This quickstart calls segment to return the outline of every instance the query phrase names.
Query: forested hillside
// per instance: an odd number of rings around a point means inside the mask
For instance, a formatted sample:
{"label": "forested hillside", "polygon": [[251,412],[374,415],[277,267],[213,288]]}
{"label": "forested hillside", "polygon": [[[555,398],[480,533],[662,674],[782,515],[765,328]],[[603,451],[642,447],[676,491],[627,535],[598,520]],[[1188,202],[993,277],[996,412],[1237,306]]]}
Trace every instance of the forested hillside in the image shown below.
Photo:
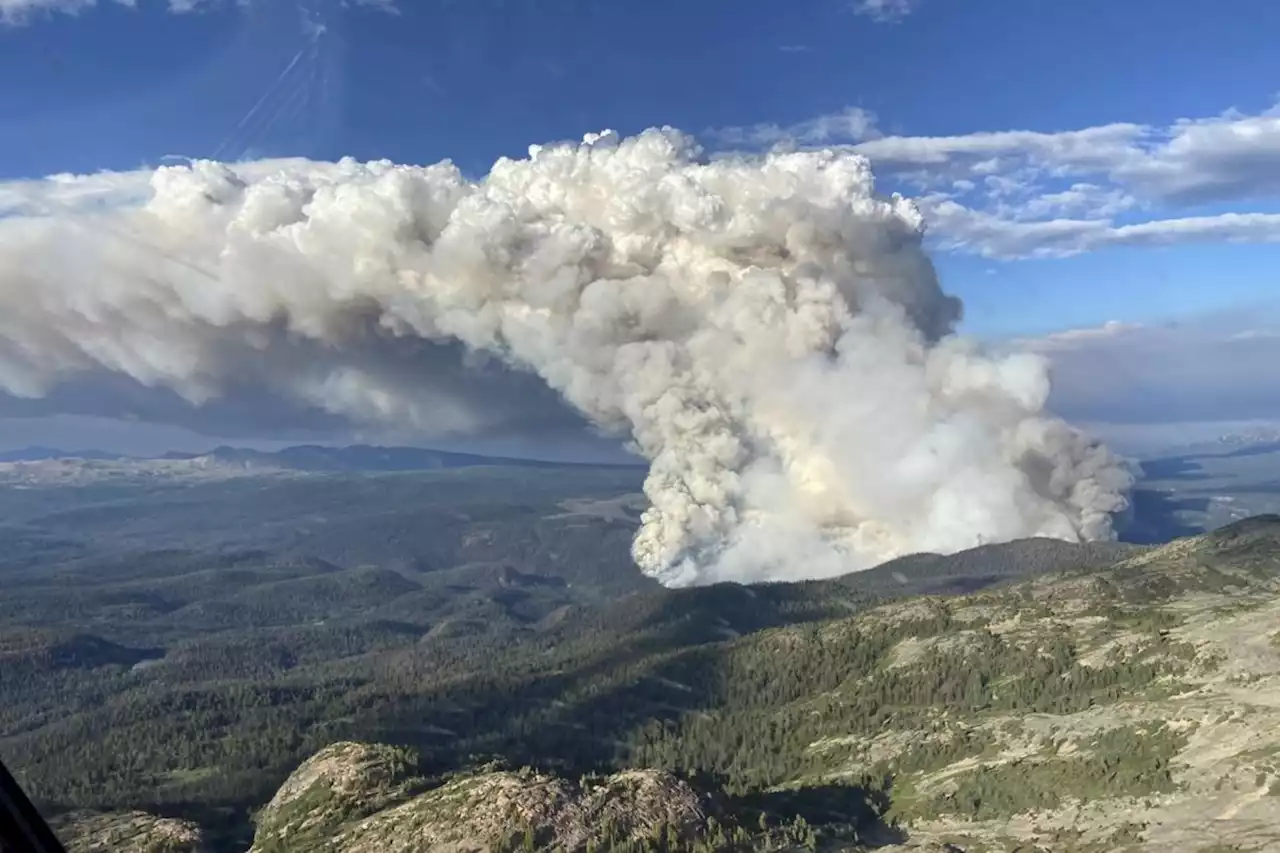
{"label": "forested hillside", "polygon": [[[441,845],[457,835],[485,845],[622,849],[674,833],[659,849],[749,849],[932,840],[973,851],[1033,842],[1053,849],[1108,851],[1141,844],[1208,849],[1210,829],[1245,850],[1280,839],[1280,824],[1268,819],[1280,740],[1269,697],[1279,666],[1280,519],[1264,517],[1160,548],[1028,540],[942,557],[924,554],[830,581],[667,590],[650,583],[624,560],[635,507],[624,484],[602,480],[571,499],[488,472],[413,474],[458,486],[402,527],[429,548],[349,563],[307,534],[282,547],[278,527],[235,548],[130,549],[128,539],[107,539],[97,557],[48,518],[122,512],[128,496],[28,515],[25,544],[10,555],[0,606],[0,753],[69,837],[158,839],[216,850],[275,849],[254,816],[306,759],[341,743],[387,744],[399,751],[396,795],[333,817],[360,849],[353,815],[404,809],[379,820],[383,841],[404,833],[402,818],[429,803]],[[658,791],[683,792],[689,814],[590,837],[570,828],[620,794],[616,774],[639,768]],[[553,803],[540,813],[556,827],[521,826],[515,836],[456,822],[438,798],[474,784]],[[406,474],[358,486],[337,478],[311,502],[336,502],[346,489],[395,496]],[[293,479],[259,486],[265,516],[275,489],[295,490]],[[430,527],[450,511],[466,520]]]}

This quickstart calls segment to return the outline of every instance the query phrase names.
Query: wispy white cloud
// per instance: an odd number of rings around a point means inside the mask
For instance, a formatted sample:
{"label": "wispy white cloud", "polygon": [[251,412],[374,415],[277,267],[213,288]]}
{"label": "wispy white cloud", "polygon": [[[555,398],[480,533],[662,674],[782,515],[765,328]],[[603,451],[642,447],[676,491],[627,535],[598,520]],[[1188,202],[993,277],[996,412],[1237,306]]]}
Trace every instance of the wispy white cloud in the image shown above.
{"label": "wispy white cloud", "polygon": [[895,169],[926,167],[936,170],[949,169],[959,172],[975,171],[990,173],[1005,166],[1000,158],[1017,158],[1022,161],[1080,172],[1103,171],[1132,155],[1134,142],[1147,130],[1140,124],[1114,123],[1089,128],[1051,133],[1025,130],[981,131],[964,135],[935,137],[885,136],[859,146],[861,151],[885,166]]}
{"label": "wispy white cloud", "polygon": [[[14,25],[26,23],[36,16],[49,13],[77,14],[87,9],[97,5],[97,0],[0,0],[0,24]],[[132,7],[137,4],[133,0],[111,0],[121,5]]]}
{"label": "wispy white cloud", "polygon": [[1066,190],[1037,195],[1020,204],[1011,205],[1000,212],[1015,218],[1039,218],[1085,215],[1111,217],[1130,209],[1137,205],[1137,199],[1120,189],[1105,187],[1090,183],[1074,183]]}
{"label": "wispy white cloud", "polygon": [[1228,213],[1212,216],[1155,219],[1122,226],[1107,218],[1083,219],[1027,219],[1022,216],[1008,217],[962,205],[952,200],[925,197],[921,203],[930,231],[940,248],[999,259],[1064,257],[1112,246],[1152,246],[1202,242],[1251,243],[1280,243],[1280,214],[1262,213]]}
{"label": "wispy white cloud", "polygon": [[[0,0],[0,25],[18,26],[28,24],[43,15],[54,14],[78,14],[99,5],[99,0]],[[157,0],[156,5],[164,5],[175,14],[191,13],[213,5],[236,3],[243,4],[251,0]],[[343,5],[350,5],[376,8],[391,13],[399,13],[394,0],[342,0]],[[139,0],[102,0],[102,2],[133,8],[139,7]]]}
{"label": "wispy white cloud", "polygon": [[1280,193],[1280,103],[1260,115],[1247,116],[1234,109],[1215,118],[1179,121],[1174,127],[1156,135],[1159,141],[1143,152],[1148,156],[1131,156],[1116,164],[1112,171],[1113,179],[1152,196],[1172,201],[1192,203],[1269,196]]}
{"label": "wispy white cloud", "polygon": [[854,0],[853,7],[856,14],[867,16],[879,22],[895,22],[911,14],[920,4],[920,0]]}
{"label": "wispy white cloud", "polygon": [[885,136],[868,140],[848,139],[881,167],[894,171],[924,168],[943,176],[1004,172],[1017,167],[1029,167],[1051,178],[1093,174],[1152,202],[1188,204],[1265,197],[1280,193],[1280,104],[1254,116],[1232,109],[1216,117],[1178,120],[1166,128],[1124,122],[1053,133],[1013,130],[943,137]]}
{"label": "wispy white cloud", "polygon": [[731,148],[768,148],[778,146],[807,146],[841,144],[871,138],[877,135],[875,114],[857,107],[847,107],[838,112],[827,114],[786,126],[770,122],[764,122],[751,125],[707,129],[704,135],[719,144]]}
{"label": "wispy white cloud", "polygon": [[1077,349],[1083,345],[1102,340],[1108,340],[1139,332],[1145,329],[1145,325],[1112,320],[1105,323],[1100,326],[1068,329],[1049,333],[1039,337],[1015,339],[1016,346],[1044,353],[1063,350]]}
{"label": "wispy white cloud", "polygon": [[1215,117],[1178,120],[1164,127],[1120,122],[1054,132],[1023,130],[981,131],[963,135],[928,137],[882,134],[874,114],[855,107],[785,127],[767,123],[715,131],[711,138],[730,147],[840,146],[869,156],[880,178],[908,189],[919,198],[936,243],[943,248],[995,258],[1063,256],[1114,245],[1159,245],[1194,241],[1280,242],[1280,216],[1242,210],[1206,217],[1195,205],[1241,205],[1280,197],[1280,109],[1278,105],[1254,115],[1231,109]]}

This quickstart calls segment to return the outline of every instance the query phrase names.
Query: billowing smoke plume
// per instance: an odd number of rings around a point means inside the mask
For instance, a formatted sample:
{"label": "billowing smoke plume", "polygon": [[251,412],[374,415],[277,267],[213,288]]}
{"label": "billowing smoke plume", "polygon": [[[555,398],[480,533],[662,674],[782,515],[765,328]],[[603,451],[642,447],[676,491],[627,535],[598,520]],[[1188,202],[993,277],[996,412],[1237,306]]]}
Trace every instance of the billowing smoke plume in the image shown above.
{"label": "billowing smoke plume", "polygon": [[528,159],[498,161],[484,179],[471,183],[450,163],[415,168],[383,162],[236,167],[208,161],[157,170],[146,203],[123,211],[0,221],[0,389],[34,397],[83,372],[110,370],[201,403],[248,376],[298,400],[357,420],[404,422],[439,414],[426,369],[418,386],[378,359],[414,346],[458,345],[532,372],[598,426],[627,436],[652,464],[645,489],[651,503],[632,547],[638,566],[666,584],[815,577],[863,568],[895,555],[1039,535],[1071,540],[1107,538],[1132,480],[1116,458],[1043,410],[1049,389],[1046,363],[1030,353],[993,357],[951,334],[961,305],[942,292],[923,249],[921,216],[908,200],[877,198],[867,160],[847,152],[822,151],[710,160],[683,134],[666,128],[623,139],[608,131],[578,143],[531,148]]}

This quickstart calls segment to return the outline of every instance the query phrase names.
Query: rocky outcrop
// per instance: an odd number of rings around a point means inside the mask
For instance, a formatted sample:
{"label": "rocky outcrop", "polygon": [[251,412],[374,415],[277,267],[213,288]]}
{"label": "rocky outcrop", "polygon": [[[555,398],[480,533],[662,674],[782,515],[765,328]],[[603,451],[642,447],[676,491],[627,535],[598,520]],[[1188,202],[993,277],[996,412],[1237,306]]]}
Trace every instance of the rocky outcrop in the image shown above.
{"label": "rocky outcrop", "polygon": [[686,842],[698,838],[708,825],[709,809],[701,796],[684,782],[663,771],[634,770],[575,783],[535,771],[486,769],[457,775],[432,787],[413,775],[407,753],[388,747],[343,742],[327,748],[300,766],[260,814],[252,853],[275,853],[296,850],[354,853],[407,853],[485,851],[525,848],[530,842],[538,848],[572,852],[607,848],[611,843],[676,838]]}
{"label": "rocky outcrop", "polygon": [[257,816],[254,852],[314,849],[342,849],[330,845],[347,824],[407,800],[423,787],[423,781],[413,773],[417,759],[409,752],[389,746],[344,742],[326,747],[299,766]]}
{"label": "rocky outcrop", "polygon": [[91,812],[77,812],[65,815],[52,823],[54,829],[70,853],[210,853],[210,849],[200,828],[191,822],[159,817],[138,811],[105,813]]}

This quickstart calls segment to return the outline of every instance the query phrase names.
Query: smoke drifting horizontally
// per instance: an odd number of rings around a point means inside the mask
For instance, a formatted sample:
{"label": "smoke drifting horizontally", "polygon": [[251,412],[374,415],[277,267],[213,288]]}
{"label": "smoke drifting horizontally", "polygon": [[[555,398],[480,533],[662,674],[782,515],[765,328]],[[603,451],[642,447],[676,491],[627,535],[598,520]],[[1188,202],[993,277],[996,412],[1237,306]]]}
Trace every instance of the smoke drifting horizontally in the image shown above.
{"label": "smoke drifting horizontally", "polygon": [[237,166],[204,161],[155,171],[151,198],[141,207],[89,215],[0,220],[0,389],[35,398],[75,375],[104,369],[176,391],[196,404],[216,396],[247,369],[291,398],[358,420],[412,423],[433,401],[409,380],[388,381],[375,356],[413,344],[455,343],[533,372],[596,425],[627,437],[652,464],[645,487],[650,503],[632,550],[640,568],[668,585],[831,576],[920,550],[946,551],[1033,535],[1079,540],[1106,539],[1133,480],[1117,458],[1043,410],[1049,389],[1047,363],[1031,353],[994,357],[952,334],[960,303],[943,293],[921,244],[924,227],[916,207],[900,197],[877,198],[868,161],[851,153],[826,151],[705,160],[692,138],[664,128],[624,139],[611,132],[588,135],[582,143],[531,148],[527,160],[499,160],[485,178],[472,184],[449,162],[423,167],[354,162]]}

